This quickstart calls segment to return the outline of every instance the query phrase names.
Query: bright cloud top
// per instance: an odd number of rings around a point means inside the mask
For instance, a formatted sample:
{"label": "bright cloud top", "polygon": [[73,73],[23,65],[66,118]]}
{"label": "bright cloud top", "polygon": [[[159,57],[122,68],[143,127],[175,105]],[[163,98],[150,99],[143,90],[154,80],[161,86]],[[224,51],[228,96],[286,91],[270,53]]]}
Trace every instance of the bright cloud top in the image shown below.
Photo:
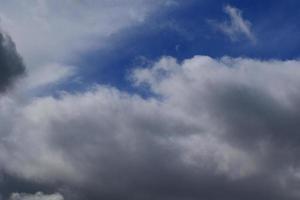
{"label": "bright cloud top", "polygon": [[51,195],[44,194],[41,192],[37,192],[36,194],[32,194],[18,193],[13,193],[10,198],[9,200],[64,200],[64,198],[59,194],[49,194]]}

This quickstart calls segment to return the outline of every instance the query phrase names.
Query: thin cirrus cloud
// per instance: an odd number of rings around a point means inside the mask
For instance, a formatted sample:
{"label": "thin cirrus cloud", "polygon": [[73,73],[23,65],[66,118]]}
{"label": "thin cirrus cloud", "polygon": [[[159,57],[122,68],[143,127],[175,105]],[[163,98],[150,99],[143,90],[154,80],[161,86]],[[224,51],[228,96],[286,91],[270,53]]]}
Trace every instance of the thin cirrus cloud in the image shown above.
{"label": "thin cirrus cloud", "polygon": [[218,22],[213,20],[209,20],[209,23],[213,25],[216,29],[229,37],[232,41],[236,41],[244,37],[254,43],[256,42],[256,38],[254,34],[251,29],[251,22],[243,18],[242,13],[242,11],[230,5],[226,5],[224,8],[224,12],[228,15],[229,19],[223,22]]}

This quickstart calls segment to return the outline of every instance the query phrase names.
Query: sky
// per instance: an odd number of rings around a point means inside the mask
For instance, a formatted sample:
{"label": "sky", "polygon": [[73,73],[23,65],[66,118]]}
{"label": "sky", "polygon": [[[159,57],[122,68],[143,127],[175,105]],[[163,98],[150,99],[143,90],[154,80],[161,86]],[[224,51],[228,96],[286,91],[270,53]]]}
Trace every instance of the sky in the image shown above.
{"label": "sky", "polygon": [[26,0],[0,0],[0,200],[178,200],[283,200],[296,200],[300,198],[300,162],[298,158],[300,151],[300,105],[300,36],[300,2],[296,0],[226,0]]}

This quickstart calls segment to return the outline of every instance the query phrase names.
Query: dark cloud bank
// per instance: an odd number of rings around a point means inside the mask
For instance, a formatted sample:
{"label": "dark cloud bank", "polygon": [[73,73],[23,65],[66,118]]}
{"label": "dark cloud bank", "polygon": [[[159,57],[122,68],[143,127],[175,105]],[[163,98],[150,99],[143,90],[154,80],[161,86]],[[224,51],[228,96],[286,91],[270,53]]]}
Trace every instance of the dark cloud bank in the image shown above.
{"label": "dark cloud bank", "polygon": [[65,94],[58,98],[48,97],[37,98],[25,105],[20,105],[12,99],[8,101],[2,99],[0,108],[4,107],[11,112],[0,112],[0,120],[5,118],[6,123],[1,126],[0,155],[0,165],[2,173],[1,190],[4,199],[16,199],[29,200],[34,199],[51,200],[100,199],[115,200],[119,199],[142,200],[194,200],[198,199],[217,200],[267,200],[294,200],[299,199],[300,175],[299,150],[299,107],[300,65],[299,61],[262,61],[251,59],[241,59],[224,58],[218,60],[203,56],[198,56],[179,63],[173,58],[164,58],[147,69],[138,69],[132,73],[132,80],[138,87],[145,84],[160,97],[146,99],[110,88],[99,86],[84,93],[72,94]]}
{"label": "dark cloud bank", "polygon": [[21,75],[25,73],[25,67],[23,63],[22,59],[17,52],[16,49],[14,42],[12,40],[9,35],[0,32],[0,91],[3,91],[7,89],[7,87],[11,86],[11,85],[16,78]]}

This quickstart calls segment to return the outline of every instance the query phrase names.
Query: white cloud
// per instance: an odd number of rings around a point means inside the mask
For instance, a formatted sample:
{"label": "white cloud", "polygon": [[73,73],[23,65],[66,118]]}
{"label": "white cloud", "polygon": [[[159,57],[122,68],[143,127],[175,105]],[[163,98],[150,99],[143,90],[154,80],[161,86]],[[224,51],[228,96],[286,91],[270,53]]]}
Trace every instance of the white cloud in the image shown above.
{"label": "white cloud", "polygon": [[[297,120],[300,79],[300,62],[296,60],[286,61],[272,60],[268,61],[240,58],[227,58],[215,59],[205,56],[196,56],[179,63],[173,57],[164,57],[150,68],[134,70],[132,77],[136,85],[148,84],[151,90],[162,98],[145,99],[116,89],[99,86],[86,92],[73,94],[65,93],[60,98],[48,97],[34,98],[20,104],[13,95],[2,97],[0,103],[0,116],[5,122],[1,127],[0,166],[5,172],[29,179],[46,183],[60,181],[70,184],[84,185],[104,193],[120,187],[135,187],[132,182],[145,183],[147,175],[142,172],[147,171],[151,177],[161,177],[165,173],[176,177],[180,172],[185,177],[193,177],[197,180],[202,180],[202,174],[213,177],[218,176],[225,177],[233,181],[259,176],[270,180],[279,179],[290,173],[290,164],[296,170],[300,165],[294,160],[288,160],[299,154],[296,145],[294,151],[286,151],[282,149],[293,147],[298,127]],[[292,182],[288,178],[286,188],[276,182],[272,184],[290,194],[291,190],[288,186],[296,179],[296,172]],[[274,164],[279,155],[285,162]],[[116,176],[115,172],[125,172]]]}
{"label": "white cloud", "polygon": [[247,20],[242,17],[242,11],[237,8],[228,5],[224,7],[224,12],[228,15],[230,20],[222,23],[218,23],[214,21],[210,21],[217,29],[221,31],[225,34],[230,37],[230,39],[234,41],[239,39],[241,36],[245,36],[247,38],[251,41],[255,43],[256,41],[255,35],[253,33],[251,29],[251,25],[250,21]]}
{"label": "white cloud", "polygon": [[146,17],[164,1],[126,0],[122,1],[118,0],[111,1],[103,0],[98,1],[92,0],[85,1],[55,0],[29,0],[25,2],[14,0],[9,1],[1,0],[0,16],[2,28],[10,34],[14,39],[21,54],[30,65],[38,63],[66,61],[66,59],[72,59],[76,58],[76,51],[83,51],[97,45],[97,47],[105,45],[105,40],[109,36],[119,31],[123,28],[142,22]]}
{"label": "white cloud", "polygon": [[9,200],[64,200],[63,196],[62,195],[58,193],[54,194],[45,194],[41,192],[38,192],[34,194],[18,193],[14,193],[10,196]]}
{"label": "white cloud", "polygon": [[58,63],[49,63],[49,64],[42,66],[44,67],[37,68],[34,70],[29,70],[28,73],[27,77],[22,81],[22,86],[23,91],[26,86],[25,90],[32,90],[49,86],[53,85],[58,84],[66,79],[71,77],[75,75],[76,69],[74,66],[63,65]]}
{"label": "white cloud", "polygon": [[[66,70],[73,75],[74,71],[70,72],[70,68],[66,67],[71,63],[77,63],[79,54],[95,48],[105,48],[111,45],[111,35],[118,33],[124,29],[143,22],[148,16],[158,9],[165,7],[166,0],[102,0],[87,0],[83,1],[59,0],[30,0],[26,1],[10,0],[0,0],[1,5],[0,10],[0,21],[1,29],[9,34],[15,42],[18,50],[24,59],[30,78],[30,85],[33,81],[32,76],[40,78],[34,82],[45,82],[48,77],[64,80],[71,76]],[[44,72],[50,72],[46,78]],[[61,65],[61,69],[57,68]]]}

